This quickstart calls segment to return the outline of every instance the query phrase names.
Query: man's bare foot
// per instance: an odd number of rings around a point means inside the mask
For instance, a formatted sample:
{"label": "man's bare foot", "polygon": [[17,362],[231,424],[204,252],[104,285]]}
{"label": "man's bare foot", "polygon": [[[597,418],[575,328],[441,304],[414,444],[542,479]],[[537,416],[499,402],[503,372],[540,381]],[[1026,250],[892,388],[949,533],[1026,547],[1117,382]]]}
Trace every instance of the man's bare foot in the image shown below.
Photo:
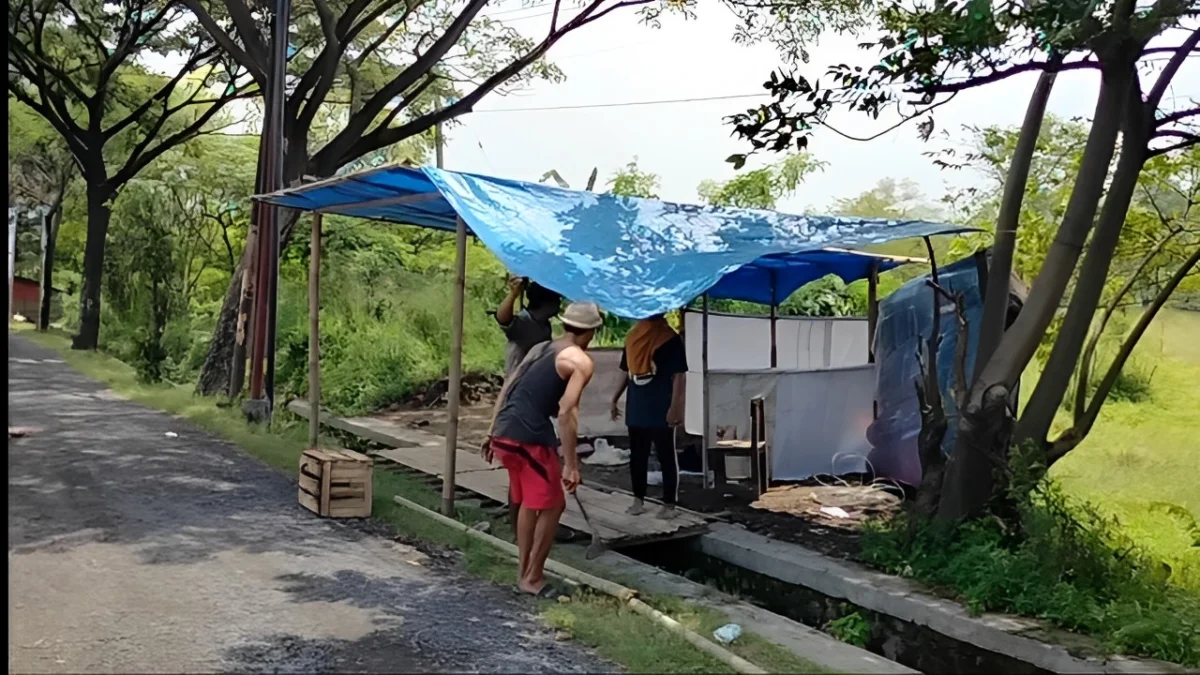
{"label": "man's bare foot", "polygon": [[555,586],[550,584],[543,580],[539,583],[529,583],[522,580],[517,585],[519,591],[543,599],[554,600],[568,593]]}
{"label": "man's bare foot", "polygon": [[544,580],[536,584],[528,582],[523,579],[518,581],[517,588],[523,593],[534,595],[539,595],[546,585]]}
{"label": "man's bare foot", "polygon": [[635,499],[633,505],[626,510],[626,514],[635,516],[640,515],[646,512],[646,508],[642,499]]}

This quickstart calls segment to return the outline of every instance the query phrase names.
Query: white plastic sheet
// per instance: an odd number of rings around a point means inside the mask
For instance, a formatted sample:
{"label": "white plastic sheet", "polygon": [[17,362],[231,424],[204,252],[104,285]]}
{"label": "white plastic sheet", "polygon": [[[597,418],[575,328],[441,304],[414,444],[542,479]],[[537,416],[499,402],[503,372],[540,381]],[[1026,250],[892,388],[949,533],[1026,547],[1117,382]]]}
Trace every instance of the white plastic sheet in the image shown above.
{"label": "white plastic sheet", "polygon": [[837,474],[864,471],[870,446],[866,439],[866,430],[872,419],[875,370],[873,364],[855,367],[809,371],[749,370],[710,371],[710,438],[716,438],[718,429],[732,427],[738,439],[747,440],[749,436],[749,401],[757,397],[763,397],[768,442],[770,446],[772,478],[776,480],[801,480],[816,474]]}
{"label": "white plastic sheet", "polygon": [[[778,371],[804,371],[859,366],[868,363],[868,334],[866,318],[828,318],[782,317],[777,320],[776,341]],[[770,368],[770,318],[762,317],[709,314],[709,370],[765,370]],[[684,334],[689,368],[685,414],[685,427],[689,434],[700,435],[703,417],[702,339],[702,314],[688,311],[685,315]]]}

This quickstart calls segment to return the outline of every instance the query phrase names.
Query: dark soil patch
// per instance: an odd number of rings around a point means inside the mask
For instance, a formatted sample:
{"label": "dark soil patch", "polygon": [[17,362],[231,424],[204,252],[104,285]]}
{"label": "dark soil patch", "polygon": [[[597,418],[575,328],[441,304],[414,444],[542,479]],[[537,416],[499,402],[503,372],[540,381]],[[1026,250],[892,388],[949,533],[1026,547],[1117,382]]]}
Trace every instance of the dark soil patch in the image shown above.
{"label": "dark soil patch", "polygon": [[[503,377],[498,375],[471,373],[463,375],[460,393],[460,403],[467,405],[493,402],[498,395],[503,385]],[[448,377],[422,387],[405,399],[386,408],[387,411],[441,408],[446,407],[449,384]]]}
{"label": "dark soil patch", "polygon": [[[718,514],[730,522],[743,525],[749,530],[768,537],[797,544],[824,554],[842,559],[857,559],[861,549],[861,533],[854,527],[839,527],[823,521],[818,522],[807,518],[756,509],[750,506],[755,499],[750,485],[730,483],[722,490],[704,490],[700,476],[682,475],[679,493],[679,506],[705,514]],[[629,466],[609,467],[590,466],[585,464],[583,470],[583,480],[625,490],[631,490]],[[651,487],[649,497],[653,499],[660,497],[659,488]],[[651,470],[657,470],[657,466],[652,466]]]}

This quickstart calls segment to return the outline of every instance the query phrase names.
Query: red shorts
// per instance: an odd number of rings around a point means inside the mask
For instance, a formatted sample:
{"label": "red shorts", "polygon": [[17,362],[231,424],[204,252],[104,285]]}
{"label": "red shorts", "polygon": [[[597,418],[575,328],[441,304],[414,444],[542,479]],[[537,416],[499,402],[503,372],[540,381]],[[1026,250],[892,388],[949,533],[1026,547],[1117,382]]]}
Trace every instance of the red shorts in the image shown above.
{"label": "red shorts", "polygon": [[562,483],[561,467],[555,448],[518,442],[505,438],[492,438],[491,445],[494,455],[507,470],[510,478],[510,498],[512,504],[535,510],[555,509],[565,507],[565,495]]}

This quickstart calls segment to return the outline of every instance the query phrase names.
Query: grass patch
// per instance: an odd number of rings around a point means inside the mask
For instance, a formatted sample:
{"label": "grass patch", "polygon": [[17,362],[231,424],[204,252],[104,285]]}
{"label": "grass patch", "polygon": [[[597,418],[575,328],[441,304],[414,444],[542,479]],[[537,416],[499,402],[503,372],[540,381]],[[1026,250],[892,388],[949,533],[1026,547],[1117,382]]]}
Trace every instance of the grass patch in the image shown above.
{"label": "grass patch", "polygon": [[[681,637],[668,631],[653,621],[625,607],[611,596],[583,593],[574,602],[547,606],[542,615],[551,626],[571,633],[604,657],[622,664],[632,672],[675,673],[697,673],[730,672],[728,667],[694,648]],[[786,650],[756,635],[745,632],[726,649],[770,672],[783,673],[815,673],[824,671]],[[643,601],[680,622],[705,638],[729,619],[720,612],[671,596],[644,596]]]}
{"label": "grass patch", "polygon": [[[786,673],[814,673],[825,672],[822,668],[784,648],[749,631],[743,630],[742,635],[733,643],[724,647],[731,652],[771,672]],[[674,596],[655,594],[641,597],[645,602],[707,638],[718,628],[730,622],[728,616],[719,610]],[[554,558],[577,569],[632,588],[638,585],[636,580],[587,560],[583,546],[558,547],[554,552]],[[626,614],[640,618],[652,630],[661,631],[665,630],[644,617],[624,608],[617,608],[614,600],[613,606]]]}
{"label": "grass patch", "polygon": [[1151,402],[1108,401],[1094,429],[1081,445],[1052,467],[1051,475],[1066,494],[1094,505],[1101,513],[1118,519],[1122,530],[1149,554],[1170,566],[1172,583],[1200,594],[1200,543],[1192,526],[1200,516],[1200,473],[1196,470],[1200,447],[1200,342],[1200,312],[1165,310],[1154,321],[1134,352],[1142,362],[1155,364]]}
{"label": "grass patch", "polygon": [[[190,385],[143,384],[132,367],[103,353],[70,350],[70,338],[59,332],[38,333],[19,323],[12,328],[36,344],[56,350],[68,364],[88,377],[104,383],[130,400],[180,417],[243,448],[250,456],[291,475],[307,442],[307,422],[281,412],[270,430],[246,424],[240,410],[216,407],[217,399],[193,395]],[[573,637],[632,672],[682,673],[725,673],[733,671],[645,617],[630,611],[608,596],[582,592],[569,603],[540,601],[542,618],[548,625],[569,632]],[[402,536],[460,550],[468,573],[501,584],[512,584],[516,574],[515,561],[494,549],[434,520],[421,517],[393,502],[397,495],[431,509],[440,507],[440,494],[413,477],[378,470],[374,474],[373,517],[390,525]],[[728,649],[771,672],[804,673],[821,672],[819,668],[759,636],[746,632]],[[668,595],[644,598],[651,605],[705,636],[729,621],[723,614]],[[511,541],[508,522],[489,518],[480,508],[459,508],[458,520],[470,524],[489,519],[492,535]],[[322,435],[322,443],[334,447],[342,445],[336,437]]]}
{"label": "grass patch", "polygon": [[986,519],[965,524],[921,523],[912,536],[903,517],[864,529],[862,555],[865,560],[889,573],[915,578],[963,602],[973,612],[1000,611],[1040,618],[1055,626],[1098,638],[1102,648],[1115,653],[1143,656],[1189,665],[1200,665],[1200,596],[1167,581],[1171,570],[1147,554],[1119,529],[1118,523],[1088,505],[1067,500],[1052,482],[1036,492],[1036,501],[1023,515],[1025,536],[1018,539],[997,523]]}

